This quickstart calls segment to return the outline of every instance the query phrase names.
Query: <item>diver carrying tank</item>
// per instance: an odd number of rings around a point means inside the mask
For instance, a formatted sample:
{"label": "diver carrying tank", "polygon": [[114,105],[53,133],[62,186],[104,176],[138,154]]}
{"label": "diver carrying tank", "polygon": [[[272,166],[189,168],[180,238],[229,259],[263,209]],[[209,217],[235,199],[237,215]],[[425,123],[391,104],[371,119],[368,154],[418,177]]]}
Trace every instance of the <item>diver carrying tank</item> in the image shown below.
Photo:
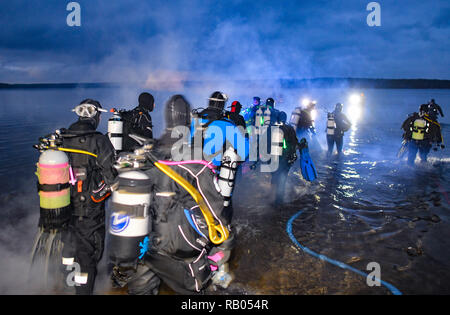
{"label": "diver carrying tank", "polygon": [[123,147],[123,121],[120,112],[115,109],[111,109],[112,114],[113,112],[113,117],[110,118],[108,122],[108,136],[113,146],[117,153],[118,152],[122,151]]}
{"label": "diver carrying tank", "polygon": [[217,179],[217,185],[219,193],[225,198],[224,205],[226,207],[230,205],[231,198],[234,186],[238,164],[239,157],[233,148],[231,146],[225,151],[220,168],[220,173]]}
{"label": "diver carrying tank", "polygon": [[147,250],[149,239],[149,235],[151,227],[149,215],[149,208],[151,200],[151,180],[145,173],[138,171],[128,171],[119,175],[118,179],[119,185],[118,189],[113,192],[112,199],[112,207],[109,230],[110,238],[109,257],[114,264],[127,263],[135,263],[138,259],[142,259]]}

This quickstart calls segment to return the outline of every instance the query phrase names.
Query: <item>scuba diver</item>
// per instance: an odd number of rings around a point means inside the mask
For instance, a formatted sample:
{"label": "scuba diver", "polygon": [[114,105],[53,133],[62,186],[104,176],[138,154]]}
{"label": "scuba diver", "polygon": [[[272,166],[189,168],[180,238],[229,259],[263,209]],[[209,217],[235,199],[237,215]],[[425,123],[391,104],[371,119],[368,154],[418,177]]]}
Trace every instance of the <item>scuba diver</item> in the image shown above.
{"label": "scuba diver", "polygon": [[236,126],[240,126],[246,130],[246,123],[244,117],[240,114],[242,107],[241,103],[238,101],[234,101],[231,106],[231,110],[230,111],[226,111],[225,116],[228,119],[233,121]]}
{"label": "scuba diver", "polygon": [[433,143],[435,143],[443,149],[444,147],[440,124],[429,116],[428,111],[428,104],[422,104],[419,109],[419,113],[416,112],[410,115],[403,123],[401,128],[404,132],[403,137],[403,143],[401,151],[406,151],[403,148],[407,149],[408,153],[408,164],[413,166],[418,151],[422,162],[426,162],[429,153],[432,147]]}
{"label": "scuba diver", "polygon": [[243,114],[247,128],[249,126],[254,126],[255,122],[255,118],[256,112],[261,105],[261,101],[260,97],[256,96],[254,98],[253,96],[253,101],[251,106],[245,110]]}
{"label": "scuba diver", "polygon": [[145,92],[139,95],[138,102],[138,106],[132,110],[120,112],[123,122],[123,146],[122,144],[123,151],[130,152],[139,147],[139,143],[129,135],[132,134],[146,138],[153,138],[153,129],[152,120],[150,113],[154,110],[155,104],[154,97],[150,94]]}
{"label": "scuba diver", "polygon": [[242,162],[248,157],[248,138],[245,136],[246,132],[242,127],[236,126],[233,121],[225,117],[224,108],[228,98],[224,93],[217,91],[209,97],[208,107],[199,113],[195,109],[193,112],[193,117],[191,125],[191,131],[192,139],[191,146],[193,150],[193,155],[194,159],[204,159],[208,161],[212,161],[215,166],[220,166],[223,154],[228,148],[232,147],[236,152]]}
{"label": "scuba diver", "polygon": [[280,123],[280,116],[282,112],[275,108],[275,100],[272,98],[268,98],[265,103],[265,107],[258,107],[260,108],[256,111],[255,122],[255,126],[261,126],[265,125],[267,126],[274,125],[278,123]]}
{"label": "scuba diver", "polygon": [[[290,125],[286,124],[287,117],[286,113],[282,112],[281,111],[279,119],[280,122],[278,126],[282,132],[283,136],[281,156],[279,158],[279,165],[277,170],[272,174],[271,183],[275,190],[275,204],[279,205],[283,203],[286,185],[286,181],[291,167],[297,159],[297,154],[296,154],[298,143],[298,139],[296,135],[295,129]],[[272,157],[276,152],[271,152]],[[276,146],[274,151],[279,150]]]}
{"label": "scuba diver", "polygon": [[331,156],[333,152],[334,144],[336,144],[336,149],[339,156],[342,152],[343,146],[343,139],[344,133],[350,129],[351,123],[344,113],[342,111],[344,106],[340,103],[336,103],[335,109],[332,113],[328,113],[327,118],[327,129],[326,129],[328,148],[327,156]]}
{"label": "scuba diver", "polygon": [[[230,282],[229,273],[224,282],[223,271],[230,256],[233,241],[229,226],[231,221],[224,212],[224,199],[214,183],[221,186],[217,171],[209,161],[173,161],[171,151],[177,141],[182,140],[184,135],[180,134],[174,138],[175,127],[189,126],[191,118],[190,106],[183,96],[175,95],[167,103],[165,109],[166,130],[160,138],[135,151],[143,154],[145,162],[141,168],[145,190],[136,190],[137,186],[128,188],[132,192],[150,192],[152,196],[148,220],[151,227],[147,229],[148,236],[139,244],[140,251],[135,248],[134,259],[116,259],[131,251],[121,246],[113,246],[111,255],[115,264],[112,277],[115,283],[122,287],[128,285],[129,294],[158,294],[161,280],[179,294],[193,294],[203,292],[211,282],[226,287]],[[122,175],[127,178],[126,172],[119,175],[119,187],[127,185],[127,181],[120,182]],[[124,206],[112,204],[118,211]],[[124,231],[126,237],[133,231]]]}
{"label": "scuba diver", "polygon": [[305,138],[302,138],[299,144],[294,127],[286,123],[287,117],[286,113],[280,111],[279,118],[279,122],[270,127],[264,126],[262,129],[263,132],[261,136],[270,143],[270,160],[264,161],[268,159],[264,157],[260,151],[260,160],[251,167],[254,169],[257,163],[261,162],[261,170],[267,171],[271,173],[271,184],[275,192],[274,204],[279,205],[283,203],[287,178],[291,167],[298,157],[296,152],[298,148],[300,155],[300,167],[303,178],[307,181],[312,182],[318,177],[317,172],[313,162],[309,154],[308,144]]}
{"label": "scuba diver", "polygon": [[302,137],[312,138],[312,135],[316,134],[314,122],[314,118],[312,112],[315,110],[316,104],[315,102],[309,102],[305,108],[300,107],[296,107],[292,113],[290,121],[290,124],[295,128],[298,138],[304,138]]}
{"label": "scuba diver", "polygon": [[437,121],[437,118],[439,114],[442,117],[444,117],[444,115],[441,107],[437,104],[436,104],[434,99],[431,99],[429,103],[428,104],[428,112],[430,119],[434,120],[432,121]]}
{"label": "scuba diver", "polygon": [[[98,101],[87,99],[80,103],[73,111],[79,116],[78,121],[74,123],[67,129],[60,129],[52,138],[50,147],[45,147],[45,140],[40,139],[41,143],[36,146],[39,150],[46,149],[41,155],[38,165],[39,188],[41,200],[41,210],[40,227],[56,230],[60,227],[57,222],[64,220],[64,226],[62,230],[61,241],[63,245],[62,254],[62,264],[68,267],[78,264],[81,269],[75,276],[74,286],[77,294],[87,295],[93,293],[94,284],[97,272],[97,265],[103,254],[105,235],[105,202],[111,193],[117,173],[113,166],[115,162],[115,151],[108,137],[96,131],[100,121],[100,113],[104,111]],[[61,182],[45,182],[56,176],[49,174],[62,164],[48,166],[47,170],[43,164],[44,155],[53,154],[56,152],[65,152],[66,158],[65,168],[61,171],[67,179],[67,186],[61,185]],[[64,188],[70,191],[70,202],[69,211],[42,209],[43,202],[49,204],[59,203]],[[52,197],[53,201],[45,202]],[[33,255],[37,249],[33,248]],[[44,179],[47,174],[48,178]]]}

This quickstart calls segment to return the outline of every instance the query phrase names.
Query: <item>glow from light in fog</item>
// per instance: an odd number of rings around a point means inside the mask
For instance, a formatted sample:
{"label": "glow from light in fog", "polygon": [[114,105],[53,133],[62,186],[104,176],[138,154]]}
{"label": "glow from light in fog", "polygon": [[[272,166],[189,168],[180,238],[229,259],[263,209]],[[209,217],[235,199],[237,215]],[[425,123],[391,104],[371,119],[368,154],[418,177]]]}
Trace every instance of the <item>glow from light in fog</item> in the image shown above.
{"label": "glow from light in fog", "polygon": [[362,113],[361,104],[361,96],[357,94],[351,94],[349,98],[349,106],[347,109],[347,113],[352,124],[356,124],[361,117]]}

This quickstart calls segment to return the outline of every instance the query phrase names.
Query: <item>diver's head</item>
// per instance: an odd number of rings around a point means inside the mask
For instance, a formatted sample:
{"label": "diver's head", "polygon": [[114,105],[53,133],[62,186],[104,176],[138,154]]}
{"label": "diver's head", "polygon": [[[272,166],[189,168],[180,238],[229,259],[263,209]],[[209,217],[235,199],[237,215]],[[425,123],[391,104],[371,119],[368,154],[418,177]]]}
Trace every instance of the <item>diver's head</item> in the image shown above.
{"label": "diver's head", "polygon": [[431,99],[429,102],[429,104],[435,104],[435,99]]}
{"label": "diver's head", "polygon": [[138,106],[145,111],[151,112],[154,110],[154,106],[155,104],[153,95],[145,92],[141,94],[140,95],[138,99],[139,104]]}
{"label": "diver's head", "polygon": [[275,100],[272,98],[268,98],[266,101],[266,106],[269,106],[273,108],[275,105]]}
{"label": "diver's head", "polygon": [[240,102],[238,101],[234,101],[231,106],[231,111],[232,113],[236,113],[239,114],[241,112],[242,106]]}
{"label": "diver's head", "polygon": [[178,126],[189,126],[191,122],[191,107],[185,98],[181,95],[173,95],[167,102],[165,108],[165,115],[166,129],[172,129]]}
{"label": "diver's head", "polygon": [[215,91],[210,97],[209,100],[208,107],[223,110],[228,99],[227,95],[219,91]]}
{"label": "diver's head", "polygon": [[71,111],[74,111],[78,116],[80,121],[89,121],[93,124],[95,129],[97,128],[100,122],[100,116],[101,112],[107,112],[106,110],[102,109],[102,108],[101,104],[97,101],[92,99],[85,99],[77,106]]}
{"label": "diver's head", "polygon": [[338,112],[342,112],[343,108],[343,104],[341,103],[337,103],[335,106],[335,111]]}
{"label": "diver's head", "polygon": [[260,97],[256,96],[254,97],[253,98],[253,106],[259,106],[261,104],[261,100]]}

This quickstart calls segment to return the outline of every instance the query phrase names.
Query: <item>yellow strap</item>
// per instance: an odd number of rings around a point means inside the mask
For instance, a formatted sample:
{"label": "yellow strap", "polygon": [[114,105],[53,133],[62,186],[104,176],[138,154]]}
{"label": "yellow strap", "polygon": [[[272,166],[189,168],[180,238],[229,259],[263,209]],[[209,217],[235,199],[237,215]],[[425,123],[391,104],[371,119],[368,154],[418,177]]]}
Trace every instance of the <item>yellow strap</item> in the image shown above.
{"label": "yellow strap", "polygon": [[441,127],[439,123],[425,116],[423,116],[424,119],[430,122],[435,124],[440,127]]}
{"label": "yellow strap", "polygon": [[76,153],[88,155],[92,156],[96,158],[98,157],[98,156],[90,152],[76,149],[62,148],[58,148],[59,151],[69,152],[72,153]]}
{"label": "yellow strap", "polygon": [[164,173],[172,179],[183,187],[193,198],[200,208],[208,226],[209,236],[211,242],[217,245],[221,244],[227,239],[229,235],[229,231],[225,227],[220,224],[216,225],[212,214],[206,204],[203,198],[196,188],[195,188],[180,175],[169,167],[169,166],[155,162],[155,166]]}

